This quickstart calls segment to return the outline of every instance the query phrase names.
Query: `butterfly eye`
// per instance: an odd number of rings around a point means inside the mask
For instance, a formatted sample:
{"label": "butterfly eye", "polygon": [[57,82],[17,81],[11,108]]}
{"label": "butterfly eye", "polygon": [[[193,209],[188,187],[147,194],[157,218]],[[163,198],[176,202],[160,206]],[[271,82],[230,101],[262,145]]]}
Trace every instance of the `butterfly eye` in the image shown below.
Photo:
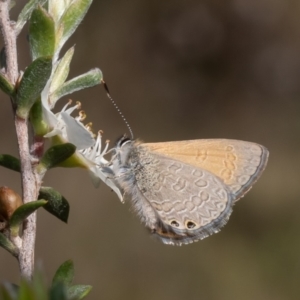
{"label": "butterfly eye", "polygon": [[186,226],[188,229],[192,229],[196,227],[196,224],[192,221],[187,221],[186,224]]}
{"label": "butterfly eye", "polygon": [[179,227],[179,223],[175,220],[173,220],[170,222],[171,226],[175,227]]}
{"label": "butterfly eye", "polygon": [[124,135],[117,141],[117,147],[121,148],[122,146],[130,142],[132,142],[132,140]]}

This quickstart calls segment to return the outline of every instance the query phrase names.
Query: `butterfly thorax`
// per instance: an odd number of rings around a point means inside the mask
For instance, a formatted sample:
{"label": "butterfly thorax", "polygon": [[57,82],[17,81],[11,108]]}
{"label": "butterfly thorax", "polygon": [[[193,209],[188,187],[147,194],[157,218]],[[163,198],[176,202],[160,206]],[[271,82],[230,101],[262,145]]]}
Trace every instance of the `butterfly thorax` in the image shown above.
{"label": "butterfly thorax", "polygon": [[117,159],[114,160],[114,170],[116,178],[120,185],[126,192],[130,193],[130,190],[133,184],[138,186],[139,189],[144,193],[147,191],[152,191],[154,186],[157,184],[159,175],[158,164],[159,162],[156,157],[138,142],[130,141],[117,150]]}
{"label": "butterfly thorax", "polygon": [[137,212],[143,223],[152,230],[157,226],[157,215],[154,209],[148,201],[143,196],[147,191],[153,193],[153,187],[157,181],[157,167],[156,169],[157,162],[153,156],[137,142],[129,141],[127,143],[122,145],[116,149],[116,156],[113,162],[113,170],[115,175],[115,179],[120,187],[122,188],[132,203],[135,211]]}

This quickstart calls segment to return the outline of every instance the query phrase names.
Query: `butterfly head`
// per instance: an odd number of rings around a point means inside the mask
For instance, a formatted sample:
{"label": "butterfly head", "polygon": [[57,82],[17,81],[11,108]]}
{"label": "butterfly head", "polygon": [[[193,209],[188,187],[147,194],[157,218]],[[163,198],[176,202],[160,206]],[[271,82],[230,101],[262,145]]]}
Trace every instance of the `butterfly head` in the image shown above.
{"label": "butterfly head", "polygon": [[134,141],[129,138],[125,135],[124,135],[120,138],[119,138],[113,151],[112,163],[114,167],[127,165],[134,143]]}

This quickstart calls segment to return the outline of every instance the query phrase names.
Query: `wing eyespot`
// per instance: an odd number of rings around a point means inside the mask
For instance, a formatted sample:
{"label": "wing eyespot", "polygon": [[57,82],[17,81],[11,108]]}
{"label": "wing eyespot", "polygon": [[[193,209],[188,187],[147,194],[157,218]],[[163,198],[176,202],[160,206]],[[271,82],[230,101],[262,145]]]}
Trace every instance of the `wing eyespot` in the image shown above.
{"label": "wing eyespot", "polygon": [[193,221],[189,220],[188,222],[187,220],[185,225],[187,229],[193,229],[198,225]]}
{"label": "wing eyespot", "polygon": [[175,220],[171,220],[173,221],[170,221],[170,225],[177,228],[180,226],[179,222]]}

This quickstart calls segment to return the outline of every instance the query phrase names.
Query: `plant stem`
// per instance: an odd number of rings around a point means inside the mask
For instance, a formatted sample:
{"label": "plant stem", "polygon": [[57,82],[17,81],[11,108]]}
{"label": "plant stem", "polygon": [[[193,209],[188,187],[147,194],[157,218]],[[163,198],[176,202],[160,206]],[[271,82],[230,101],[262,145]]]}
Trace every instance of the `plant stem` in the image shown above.
{"label": "plant stem", "polygon": [[1,31],[3,36],[6,58],[6,74],[8,78],[12,83],[16,82],[18,75],[17,49],[16,44],[16,36],[14,26],[11,22],[9,16],[9,10],[10,0],[0,0],[0,23]]}
{"label": "plant stem", "polygon": [[[40,181],[35,174],[32,166],[29,145],[28,124],[27,120],[21,119],[15,116],[15,125],[19,150],[21,166],[22,196],[24,204],[37,199]],[[10,81],[14,84],[16,83],[18,76],[17,45],[16,47],[16,35],[13,24],[10,20],[9,13],[10,0],[0,0],[0,26],[4,41],[6,58],[6,75]],[[18,258],[21,276],[30,279],[32,278],[34,269],[34,252],[36,233],[36,214],[34,213],[29,216],[24,224],[22,239],[22,245],[19,250],[19,254]]]}
{"label": "plant stem", "polygon": [[[20,159],[21,163],[22,184],[23,202],[26,203],[36,200],[38,195],[39,186],[33,170],[31,162],[31,158],[29,149],[28,132],[28,124],[26,120],[18,118],[19,117],[15,116],[15,124],[18,142]],[[22,240],[22,246],[20,250],[18,258],[21,276],[31,280],[33,275],[34,269],[34,253],[36,234],[36,213],[32,213],[27,219],[24,224]]]}

